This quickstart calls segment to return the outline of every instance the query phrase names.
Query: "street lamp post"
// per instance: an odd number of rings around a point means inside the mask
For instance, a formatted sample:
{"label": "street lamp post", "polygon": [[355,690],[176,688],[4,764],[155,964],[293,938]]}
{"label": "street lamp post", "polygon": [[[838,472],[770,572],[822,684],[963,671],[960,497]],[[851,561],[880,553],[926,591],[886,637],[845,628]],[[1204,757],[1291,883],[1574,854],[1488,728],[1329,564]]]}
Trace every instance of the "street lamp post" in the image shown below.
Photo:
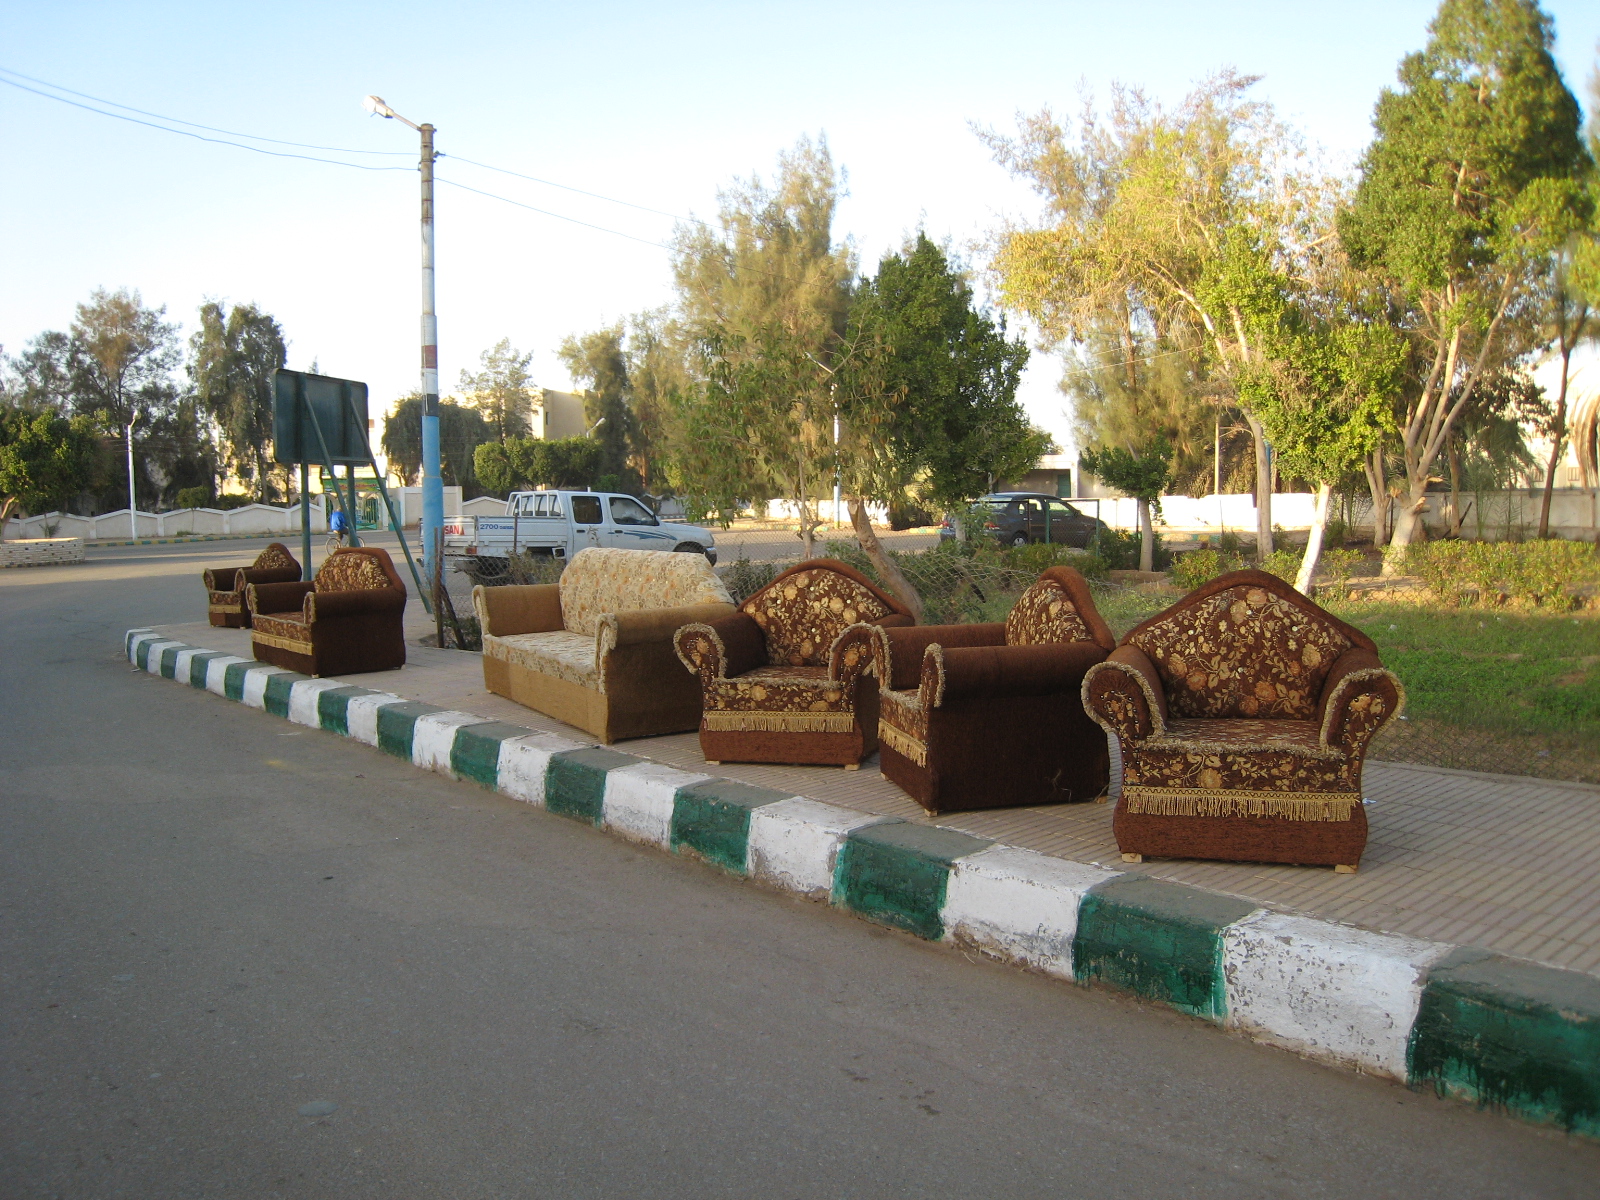
{"label": "street lamp post", "polygon": [[393,110],[379,97],[370,94],[363,103],[369,113],[398,120],[421,134],[422,319],[421,389],[423,398],[421,435],[423,472],[421,528],[426,576],[432,579],[443,520],[443,492],[440,451],[437,328],[435,305],[434,231],[434,127],[430,124],[417,125]]}

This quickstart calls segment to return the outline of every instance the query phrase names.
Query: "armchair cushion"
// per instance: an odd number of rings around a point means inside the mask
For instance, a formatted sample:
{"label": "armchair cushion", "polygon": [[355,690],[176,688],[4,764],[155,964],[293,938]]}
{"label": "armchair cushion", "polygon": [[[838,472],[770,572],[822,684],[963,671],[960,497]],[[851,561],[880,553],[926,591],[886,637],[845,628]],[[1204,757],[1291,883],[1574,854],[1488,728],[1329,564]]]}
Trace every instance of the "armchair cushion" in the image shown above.
{"label": "armchair cushion", "polygon": [[825,666],[831,646],[847,627],[857,623],[877,624],[898,616],[897,624],[911,624],[914,619],[904,605],[844,563],[829,559],[815,559],[795,565],[748,598],[739,610],[753,618],[765,635],[769,666]]}

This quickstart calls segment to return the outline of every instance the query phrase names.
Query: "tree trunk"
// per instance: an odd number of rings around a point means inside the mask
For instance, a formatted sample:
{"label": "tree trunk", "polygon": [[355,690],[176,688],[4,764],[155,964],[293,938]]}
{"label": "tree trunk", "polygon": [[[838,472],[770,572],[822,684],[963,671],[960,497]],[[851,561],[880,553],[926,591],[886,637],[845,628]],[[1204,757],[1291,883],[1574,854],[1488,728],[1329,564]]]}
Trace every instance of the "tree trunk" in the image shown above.
{"label": "tree trunk", "polygon": [[1421,525],[1421,513],[1426,505],[1426,476],[1410,483],[1396,519],[1388,550],[1385,555],[1381,572],[1383,576],[1394,576],[1400,574],[1403,568],[1406,549],[1412,542],[1425,540],[1425,534],[1421,537],[1417,536]]}
{"label": "tree trunk", "polygon": [[1554,481],[1560,458],[1565,448],[1568,383],[1568,374],[1571,350],[1564,342],[1562,349],[1562,376],[1553,428],[1553,443],[1547,469],[1542,496],[1538,532],[1538,537],[1543,540],[1549,536],[1549,519],[1553,495]]}
{"label": "tree trunk", "polygon": [[1364,466],[1372,507],[1373,533],[1373,544],[1375,548],[1384,546],[1388,539],[1388,495],[1381,447],[1370,452]]}
{"label": "tree trunk", "polygon": [[10,515],[16,506],[16,496],[7,496],[0,503],[0,542],[4,542],[5,528],[6,522],[10,519]]}
{"label": "tree trunk", "polygon": [[1141,498],[1136,501],[1141,534],[1140,570],[1144,572],[1154,572],[1154,535],[1151,511],[1151,501]]}
{"label": "tree trunk", "polygon": [[849,514],[858,543],[874,565],[885,584],[908,608],[918,624],[922,623],[924,612],[922,598],[911,585],[898,565],[884,550],[873,528],[863,500],[853,497],[848,503]]}
{"label": "tree trunk", "polygon": [[1272,507],[1272,475],[1268,446],[1263,427],[1255,417],[1246,412],[1246,419],[1254,440],[1257,531],[1257,561],[1262,561],[1273,552]]}
{"label": "tree trunk", "polygon": [[1332,490],[1332,483],[1318,483],[1313,518],[1304,554],[1295,581],[1295,587],[1303,594],[1310,597],[1313,593],[1315,575],[1323,545]]}
{"label": "tree trunk", "polygon": [[1448,443],[1447,452],[1447,459],[1450,475],[1451,498],[1450,503],[1450,531],[1453,537],[1459,538],[1463,521],[1460,505],[1460,462],[1459,439],[1453,435]]}

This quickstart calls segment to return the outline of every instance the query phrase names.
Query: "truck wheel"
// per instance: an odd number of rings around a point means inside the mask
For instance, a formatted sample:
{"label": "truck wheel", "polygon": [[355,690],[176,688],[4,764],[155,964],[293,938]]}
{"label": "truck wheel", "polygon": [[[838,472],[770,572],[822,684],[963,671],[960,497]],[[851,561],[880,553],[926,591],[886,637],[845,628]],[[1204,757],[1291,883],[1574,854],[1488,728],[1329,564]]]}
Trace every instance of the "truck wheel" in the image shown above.
{"label": "truck wheel", "polygon": [[1023,533],[1018,533],[1011,538],[1010,543],[1011,547],[1021,547],[1029,544],[1027,535]]}
{"label": "truck wheel", "polygon": [[694,553],[706,555],[705,548],[698,543],[690,542],[685,542],[679,544],[674,547],[674,552],[687,553]]}

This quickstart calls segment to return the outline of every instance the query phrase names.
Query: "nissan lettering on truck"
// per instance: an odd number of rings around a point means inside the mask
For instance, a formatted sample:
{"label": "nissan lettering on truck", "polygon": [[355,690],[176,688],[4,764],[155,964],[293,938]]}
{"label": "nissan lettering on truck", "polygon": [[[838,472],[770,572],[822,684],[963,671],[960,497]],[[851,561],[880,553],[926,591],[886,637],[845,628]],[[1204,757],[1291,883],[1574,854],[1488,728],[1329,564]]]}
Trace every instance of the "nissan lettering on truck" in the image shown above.
{"label": "nissan lettering on truck", "polygon": [[529,552],[567,558],[590,546],[703,554],[713,565],[717,558],[713,532],[693,525],[661,521],[646,505],[632,495],[600,492],[555,490],[514,492],[506,500],[505,516],[448,517],[443,525],[445,555],[476,557],[481,566],[493,568],[496,559],[503,564],[509,555]]}

